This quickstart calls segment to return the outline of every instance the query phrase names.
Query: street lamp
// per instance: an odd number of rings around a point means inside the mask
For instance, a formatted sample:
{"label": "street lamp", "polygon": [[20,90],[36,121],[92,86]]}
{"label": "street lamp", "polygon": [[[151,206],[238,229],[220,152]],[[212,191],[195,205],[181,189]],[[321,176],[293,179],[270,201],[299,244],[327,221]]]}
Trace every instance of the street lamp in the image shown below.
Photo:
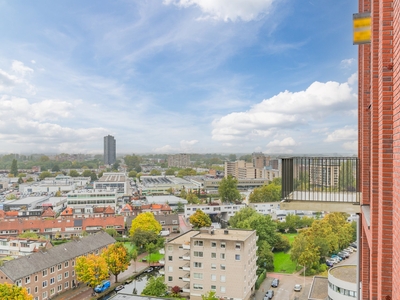
{"label": "street lamp", "polygon": [[304,265],[303,277],[304,279],[303,287],[305,288],[305,274],[306,266]]}

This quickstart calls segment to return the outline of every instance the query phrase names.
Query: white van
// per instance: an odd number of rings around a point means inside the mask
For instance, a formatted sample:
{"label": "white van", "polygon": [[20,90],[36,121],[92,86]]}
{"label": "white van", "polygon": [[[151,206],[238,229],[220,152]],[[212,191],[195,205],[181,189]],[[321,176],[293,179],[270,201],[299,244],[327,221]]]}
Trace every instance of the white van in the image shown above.
{"label": "white van", "polygon": [[169,236],[170,235],[170,231],[168,230],[163,230],[161,231],[160,232],[160,236]]}

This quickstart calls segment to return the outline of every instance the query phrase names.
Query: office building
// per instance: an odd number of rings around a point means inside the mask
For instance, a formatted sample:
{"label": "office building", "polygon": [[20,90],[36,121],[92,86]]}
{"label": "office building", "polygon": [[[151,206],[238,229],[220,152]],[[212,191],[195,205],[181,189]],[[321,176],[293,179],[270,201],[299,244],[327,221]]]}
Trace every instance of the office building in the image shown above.
{"label": "office building", "polygon": [[114,137],[110,135],[104,137],[104,164],[107,165],[111,165],[115,163],[116,159],[116,141]]}
{"label": "office building", "polygon": [[167,163],[168,161],[168,167],[169,167],[187,168],[191,166],[190,159],[190,155],[181,153],[182,154],[169,155],[168,158]]}
{"label": "office building", "polygon": [[251,295],[255,292],[256,272],[257,268],[256,263],[256,242],[258,238],[255,231],[247,230],[229,230],[204,228],[197,231],[190,231],[167,242],[165,246],[165,266],[164,270],[165,274],[165,281],[169,288],[180,286],[183,292],[189,294],[191,300],[197,300],[202,299],[201,296],[209,291],[215,291],[218,298],[242,300],[250,299]]}

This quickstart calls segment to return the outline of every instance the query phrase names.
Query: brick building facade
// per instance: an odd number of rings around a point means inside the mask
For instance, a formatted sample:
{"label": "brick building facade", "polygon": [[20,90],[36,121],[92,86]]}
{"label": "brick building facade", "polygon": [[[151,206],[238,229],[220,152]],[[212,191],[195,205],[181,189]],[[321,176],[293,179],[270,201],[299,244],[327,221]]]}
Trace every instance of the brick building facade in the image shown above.
{"label": "brick building facade", "polygon": [[359,12],[371,12],[371,44],[359,45],[359,146],[359,156],[361,163],[361,181],[360,186],[362,194],[361,231],[361,271],[360,278],[362,285],[361,289],[362,293],[361,299],[400,299],[400,204],[400,128],[399,69],[398,60],[400,56],[400,0],[359,0]]}

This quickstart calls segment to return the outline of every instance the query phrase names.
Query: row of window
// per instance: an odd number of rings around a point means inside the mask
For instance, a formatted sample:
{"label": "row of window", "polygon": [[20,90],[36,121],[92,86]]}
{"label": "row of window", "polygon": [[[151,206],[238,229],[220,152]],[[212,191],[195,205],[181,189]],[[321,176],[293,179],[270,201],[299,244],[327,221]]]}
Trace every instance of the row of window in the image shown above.
{"label": "row of window", "polygon": [[330,282],[329,283],[329,288],[330,288],[334,291],[340,294],[355,298],[356,298],[357,294],[356,291],[349,290],[339,287],[335,285]]}
{"label": "row of window", "polygon": [[[50,297],[52,296],[56,293],[55,290],[55,288],[52,288],[49,293],[46,291],[45,290],[42,294],[42,299],[47,299],[49,295]],[[63,289],[63,285],[61,284],[57,286],[57,293],[61,292]],[[64,289],[68,289],[69,287],[69,283],[68,281],[64,283]],[[33,299],[35,300],[39,300],[39,297],[37,296]],[[30,290],[28,287],[27,292],[28,290],[28,294],[30,294]],[[37,294],[37,289],[36,291]],[[38,288],[34,288],[36,289]]]}
{"label": "row of window", "polygon": [[[198,251],[194,251],[194,257],[198,257],[203,258],[203,252]],[[226,254],[224,253],[220,253],[220,259],[225,260],[226,258]],[[217,253],[213,252],[211,254],[211,258],[214,259],[218,258],[217,257]],[[239,261],[240,259],[240,254],[235,254],[235,260]]]}
{"label": "row of window", "polygon": [[[204,246],[204,241],[200,240],[195,240],[194,242],[194,246]],[[216,248],[217,247],[217,243],[216,241],[212,241],[211,240],[210,245],[212,248]],[[236,243],[235,245],[235,249],[238,250],[242,249],[241,248],[241,243]],[[226,249],[226,243],[224,242],[220,242],[220,248]],[[169,248],[168,250],[170,250]]]}
{"label": "row of window", "polygon": [[[31,281],[31,276],[27,276],[26,278],[25,276],[24,283],[28,285]],[[48,269],[46,269],[42,271],[42,277],[46,277],[48,274]],[[14,283],[18,286],[22,286],[22,280],[18,280]],[[50,268],[50,274],[52,274],[56,271],[54,266]],[[57,279],[58,277],[58,281],[62,281],[62,274],[58,274]],[[37,282],[39,281],[38,275],[34,275],[34,281]],[[62,270],[62,264],[58,264],[57,266],[57,270]],[[69,263],[68,261],[63,264],[65,268],[69,267]],[[63,277],[68,278],[69,276],[69,272],[65,272]],[[45,287],[47,286],[47,280],[42,282],[42,286]],[[54,283],[55,278],[54,277],[50,279],[50,284]],[[72,266],[75,266],[75,261],[72,261]],[[72,271],[72,276],[74,276],[76,271]]]}

